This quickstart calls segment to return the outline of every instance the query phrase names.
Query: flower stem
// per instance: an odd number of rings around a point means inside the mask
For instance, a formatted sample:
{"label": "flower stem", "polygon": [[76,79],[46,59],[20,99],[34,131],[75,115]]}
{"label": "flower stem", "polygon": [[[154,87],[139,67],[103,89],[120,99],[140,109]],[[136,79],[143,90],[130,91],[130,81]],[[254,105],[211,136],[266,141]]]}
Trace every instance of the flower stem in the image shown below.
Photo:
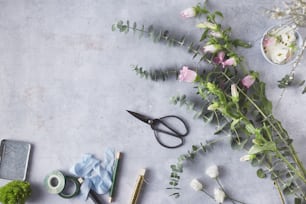
{"label": "flower stem", "polygon": [[201,191],[203,192],[212,199],[215,200],[213,196],[203,189]]}
{"label": "flower stem", "polygon": [[285,204],[285,202],[281,189],[279,185],[279,181],[278,180],[274,182],[274,184],[276,187],[279,193],[281,200],[282,204]]}
{"label": "flower stem", "polygon": [[215,178],[215,179],[217,183],[222,190],[224,192],[225,192],[227,198],[229,198],[233,204],[235,204],[235,202],[236,202],[243,204],[247,204],[243,202],[235,199],[229,196],[227,192],[226,194],[226,192],[218,177]]}
{"label": "flower stem", "polygon": [[[298,166],[300,171],[299,171],[291,165],[289,161],[278,151],[276,152],[279,157],[287,164],[289,168],[295,172],[303,181],[306,185],[306,178],[305,180],[306,171],[295,150],[292,144],[288,145],[287,141],[286,141],[281,133],[281,132],[272,122],[269,118],[247,94],[239,87],[237,87],[237,89],[257,110],[262,116],[265,120],[267,120],[269,124],[274,130],[280,138],[289,149],[291,156]],[[223,76],[224,75],[229,81],[230,79],[226,74],[222,72]],[[282,127],[278,127],[281,129],[282,129]],[[301,173],[302,171],[302,175]]]}
{"label": "flower stem", "polygon": [[[295,150],[292,144],[290,145],[288,145],[291,155],[294,160],[297,164],[300,170],[300,171],[293,167],[287,159],[278,151],[276,152],[277,154],[288,166],[290,168],[302,179],[305,184],[306,184],[306,180],[305,178],[306,172],[304,167],[302,163],[297,155]],[[263,111],[259,108],[255,102],[251,99],[238,87],[238,89],[250,102],[259,112],[268,122],[271,126],[276,132],[277,134],[284,143],[285,144],[287,144],[287,142],[283,137],[281,133],[270,120]],[[301,172],[303,173],[301,174],[300,172]]]}

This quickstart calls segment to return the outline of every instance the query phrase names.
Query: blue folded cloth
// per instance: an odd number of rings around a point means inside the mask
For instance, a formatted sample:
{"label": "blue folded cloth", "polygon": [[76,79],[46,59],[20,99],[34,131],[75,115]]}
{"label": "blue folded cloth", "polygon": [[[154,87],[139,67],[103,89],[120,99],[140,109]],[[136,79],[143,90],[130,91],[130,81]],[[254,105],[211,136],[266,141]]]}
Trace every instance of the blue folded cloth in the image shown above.
{"label": "blue folded cloth", "polygon": [[102,162],[94,157],[94,155],[90,154],[83,154],[81,160],[73,166],[70,170],[70,172],[79,177],[81,177],[85,180],[81,187],[81,195],[86,201],[90,188],[99,194],[103,194],[107,193],[110,189],[112,184],[113,167],[115,159],[115,154],[112,149],[108,148],[104,154],[104,159]]}

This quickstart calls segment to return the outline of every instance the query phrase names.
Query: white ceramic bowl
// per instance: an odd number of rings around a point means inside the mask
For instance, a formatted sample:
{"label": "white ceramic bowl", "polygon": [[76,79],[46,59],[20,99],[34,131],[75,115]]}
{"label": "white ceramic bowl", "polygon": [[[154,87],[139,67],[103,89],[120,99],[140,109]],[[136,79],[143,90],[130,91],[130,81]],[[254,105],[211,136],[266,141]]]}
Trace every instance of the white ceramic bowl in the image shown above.
{"label": "white ceramic bowl", "polygon": [[[290,27],[287,25],[276,25],[278,26],[273,26],[266,30],[261,40],[261,50],[262,54],[266,60],[270,63],[274,65],[287,65],[293,63],[297,58],[300,52],[303,45],[303,40],[301,35],[297,30],[293,30],[293,27],[290,31]],[[290,54],[289,55],[287,54],[284,60],[279,62],[277,62],[278,58],[277,60],[273,59],[273,56],[276,54],[272,54],[273,50],[269,48],[271,50],[267,51],[267,47],[264,46],[265,42],[265,41],[269,36],[273,35],[275,39],[275,34],[279,35],[279,37],[277,38],[281,38],[279,34],[282,33],[286,33],[291,32],[293,31],[294,32],[295,40],[295,49],[293,50],[289,48],[289,46],[286,47],[283,43],[279,42],[278,43],[279,39],[277,41],[275,44],[282,44],[281,46],[286,48],[290,50]],[[289,29],[289,31],[287,32],[286,31]]]}

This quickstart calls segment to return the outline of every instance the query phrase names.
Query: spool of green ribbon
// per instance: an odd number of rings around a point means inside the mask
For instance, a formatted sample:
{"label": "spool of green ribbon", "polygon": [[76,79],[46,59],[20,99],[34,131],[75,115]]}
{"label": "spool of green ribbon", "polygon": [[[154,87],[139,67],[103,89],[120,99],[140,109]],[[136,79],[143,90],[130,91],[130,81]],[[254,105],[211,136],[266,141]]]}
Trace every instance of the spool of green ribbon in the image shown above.
{"label": "spool of green ribbon", "polygon": [[64,198],[71,198],[79,194],[80,192],[80,188],[81,184],[79,183],[77,178],[72,176],[66,176],[62,173],[61,172],[56,170],[47,175],[44,180],[44,185],[49,193],[53,194],[57,194]]}

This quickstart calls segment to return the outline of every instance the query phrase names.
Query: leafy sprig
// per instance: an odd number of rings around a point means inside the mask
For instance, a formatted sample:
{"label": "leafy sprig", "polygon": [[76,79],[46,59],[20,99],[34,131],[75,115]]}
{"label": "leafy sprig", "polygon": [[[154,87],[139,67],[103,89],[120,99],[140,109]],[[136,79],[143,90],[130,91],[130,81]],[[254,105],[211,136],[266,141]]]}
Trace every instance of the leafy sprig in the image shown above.
{"label": "leafy sprig", "polygon": [[176,164],[169,165],[171,169],[170,178],[169,184],[170,186],[166,188],[169,190],[175,191],[169,195],[174,197],[176,198],[180,197],[180,193],[179,191],[180,189],[179,184],[181,176],[183,172],[184,167],[183,166],[185,161],[190,160],[194,160],[199,153],[200,153],[204,154],[213,149],[213,147],[220,139],[218,140],[206,141],[205,144],[201,143],[198,145],[192,145],[191,149],[186,153],[179,156],[177,160]]}
{"label": "leafy sprig", "polygon": [[170,77],[175,77],[177,80],[179,73],[179,71],[174,69],[170,69],[166,70],[162,69],[156,69],[148,71],[143,69],[144,68],[137,66],[139,65],[133,65],[132,67],[133,69],[136,73],[138,75],[142,78],[148,79],[148,78],[154,81],[160,81],[160,80],[164,81],[168,79]]}
{"label": "leafy sprig", "polygon": [[118,30],[120,32],[125,33],[129,33],[131,29],[134,33],[139,33],[139,38],[145,37],[149,37],[154,42],[163,42],[167,44],[169,46],[176,46],[185,47],[189,53],[192,53],[194,58],[200,54],[200,46],[196,46],[194,43],[190,42],[187,41],[185,36],[178,37],[174,37],[176,36],[170,34],[168,30],[155,30],[152,24],[147,29],[143,24],[139,29],[136,22],[133,23],[133,26],[131,26],[129,21],[124,22],[122,21],[118,21],[117,23],[112,25],[112,30],[114,31]]}

